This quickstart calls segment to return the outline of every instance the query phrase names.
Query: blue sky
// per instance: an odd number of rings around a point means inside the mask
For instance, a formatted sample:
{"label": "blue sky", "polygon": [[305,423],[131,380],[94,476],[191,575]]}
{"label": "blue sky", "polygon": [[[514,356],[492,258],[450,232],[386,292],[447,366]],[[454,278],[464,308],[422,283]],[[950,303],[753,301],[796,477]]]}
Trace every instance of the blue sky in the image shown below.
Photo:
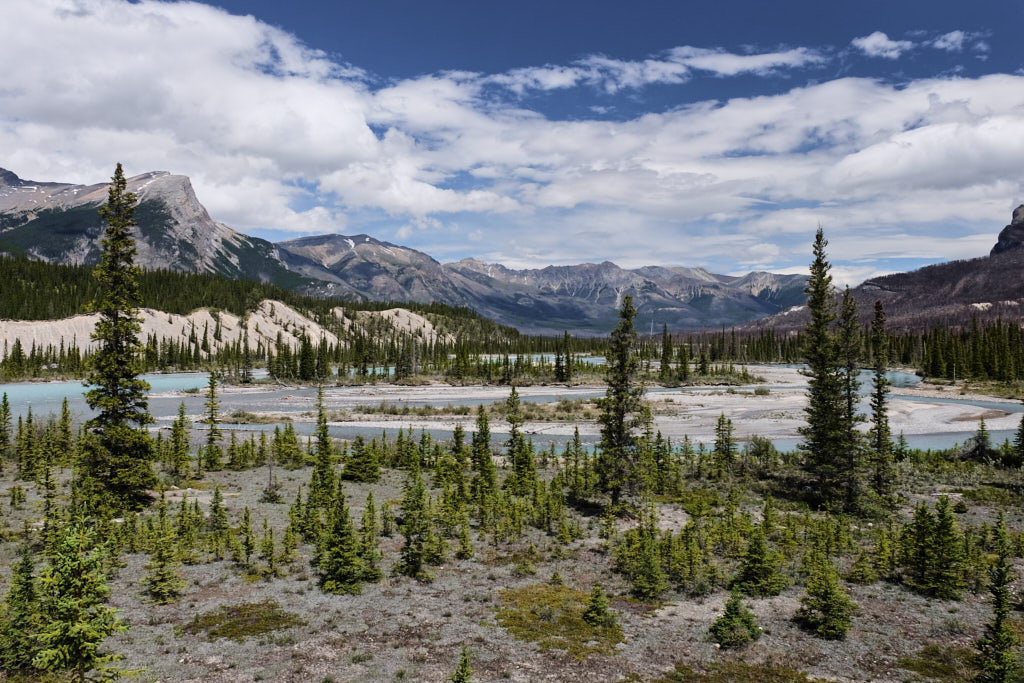
{"label": "blue sky", "polygon": [[19,66],[0,75],[0,165],[30,179],[96,182],[120,159],[130,174],[160,169],[188,175],[212,216],[240,230],[273,239],[328,232],[361,233],[421,249],[444,261],[471,256],[516,267],[612,260],[622,265],[697,265],[728,274],[755,269],[796,272],[806,269],[813,232],[820,222],[826,230],[837,275],[851,284],[874,274],[987,253],[1014,206],[1024,201],[1024,59],[1018,41],[1024,6],[1016,2],[537,2],[242,2],[196,3],[110,0],[12,0],[0,29],[0,60]]}

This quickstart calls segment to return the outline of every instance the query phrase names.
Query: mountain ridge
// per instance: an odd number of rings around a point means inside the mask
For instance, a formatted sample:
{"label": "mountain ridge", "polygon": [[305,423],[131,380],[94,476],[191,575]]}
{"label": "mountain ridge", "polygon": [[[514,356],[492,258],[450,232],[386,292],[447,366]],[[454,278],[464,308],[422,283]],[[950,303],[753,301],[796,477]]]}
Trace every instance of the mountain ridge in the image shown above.
{"label": "mountain ridge", "polygon": [[[666,325],[673,330],[730,326],[770,315],[803,301],[803,276],[757,272],[739,276],[718,275],[698,267],[650,265],[628,270],[610,261],[518,270],[472,258],[442,264],[427,253],[364,235],[327,234],[295,238],[276,243],[243,234],[212,218],[196,196],[188,177],[155,170],[128,178],[128,190],[138,195],[136,240],[139,264],[145,268],[210,273],[274,283],[299,292],[334,298],[428,303],[434,301],[471,308],[488,317],[530,333],[560,334],[563,330],[586,335],[606,334],[614,327],[623,298],[631,294],[638,310],[638,324]],[[95,210],[106,201],[107,183],[84,185],[23,180],[10,170],[0,169],[0,252],[60,263],[89,264],[98,261],[102,223]]]}

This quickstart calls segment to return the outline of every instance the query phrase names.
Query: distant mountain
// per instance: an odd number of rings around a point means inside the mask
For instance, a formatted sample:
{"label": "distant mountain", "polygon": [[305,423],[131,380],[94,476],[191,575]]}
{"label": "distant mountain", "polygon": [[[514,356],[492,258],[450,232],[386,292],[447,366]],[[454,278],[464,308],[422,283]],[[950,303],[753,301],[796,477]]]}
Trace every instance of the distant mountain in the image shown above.
{"label": "distant mountain", "polygon": [[[212,219],[197,198],[187,177],[163,172],[150,172],[128,179],[128,190],[140,197],[135,216],[139,224],[135,234],[139,265],[145,268],[214,273],[230,277],[273,282],[296,289],[306,284],[299,275],[303,267],[312,265],[295,256],[282,253],[273,243],[239,233]],[[13,173],[0,168],[0,252],[67,264],[85,264],[98,262],[103,224],[96,211],[107,199],[107,184],[80,185],[22,180]]]}
{"label": "distant mountain", "polygon": [[[891,328],[920,329],[939,323],[955,325],[967,323],[974,317],[983,320],[1001,317],[1005,320],[1024,321],[1024,204],[1013,210],[1011,223],[1004,227],[988,256],[933,265],[910,272],[893,274],[869,279],[851,291],[857,300],[861,318],[866,322],[872,315],[875,300],[882,301]],[[746,327],[771,327],[780,330],[801,328],[809,317],[805,308],[762,319]]]}
{"label": "distant mountain", "polygon": [[[530,333],[605,334],[613,328],[624,296],[632,295],[638,310],[638,327],[659,330],[663,324],[674,330],[732,326],[770,315],[804,302],[804,276],[755,272],[740,277],[714,274],[700,268],[648,266],[628,271],[610,262],[517,270],[469,259],[443,265],[423,252],[377,240],[369,235],[322,235],[272,243],[240,233],[212,219],[196,197],[187,177],[154,171],[130,178],[127,189],[139,195],[137,241],[140,266],[209,273],[269,282],[297,291],[342,299],[439,302],[470,307],[488,317]],[[78,185],[23,180],[0,168],[0,252],[54,262],[80,264],[98,261],[102,224],[95,210],[106,200],[106,184]]]}

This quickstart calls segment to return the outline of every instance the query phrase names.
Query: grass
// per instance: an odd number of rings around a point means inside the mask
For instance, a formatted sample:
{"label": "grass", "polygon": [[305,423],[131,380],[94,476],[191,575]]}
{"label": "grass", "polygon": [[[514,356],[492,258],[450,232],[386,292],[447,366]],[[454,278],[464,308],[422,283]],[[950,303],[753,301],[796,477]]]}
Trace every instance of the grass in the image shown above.
{"label": "grass", "polygon": [[978,504],[990,504],[1000,506],[1014,506],[1022,504],[1021,496],[1016,492],[1010,489],[996,486],[981,485],[977,487],[961,489],[962,494],[964,498]]}
{"label": "grass", "polygon": [[896,663],[900,668],[913,672],[929,680],[952,683],[967,680],[973,680],[978,673],[977,660],[977,653],[971,649],[952,646],[929,645],[922,648],[915,656],[902,658]]}
{"label": "grass", "polygon": [[497,611],[496,621],[517,639],[537,643],[541,650],[561,649],[578,659],[583,659],[592,654],[613,652],[618,643],[624,642],[622,629],[619,625],[596,627],[592,626],[583,619],[583,614],[589,599],[589,594],[564,586],[544,584],[532,584],[519,588],[500,591],[503,606]]}
{"label": "grass", "polygon": [[226,417],[222,417],[219,421],[224,424],[272,424],[292,421],[292,417],[284,416],[262,415],[242,410],[235,410]]}
{"label": "grass", "polygon": [[208,640],[212,641],[223,638],[242,643],[247,637],[254,637],[281,630],[306,625],[305,621],[295,614],[282,610],[277,602],[271,599],[256,603],[246,603],[224,606],[217,610],[194,616],[192,621],[180,628],[181,632],[196,635],[204,631]]}

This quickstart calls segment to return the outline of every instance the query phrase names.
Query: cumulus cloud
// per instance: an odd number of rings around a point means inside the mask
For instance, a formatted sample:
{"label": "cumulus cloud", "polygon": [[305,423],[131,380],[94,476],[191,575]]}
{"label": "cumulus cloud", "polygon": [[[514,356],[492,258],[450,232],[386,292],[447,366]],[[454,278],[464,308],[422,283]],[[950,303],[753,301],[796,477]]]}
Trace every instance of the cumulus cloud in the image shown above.
{"label": "cumulus cloud", "polygon": [[[622,98],[653,84],[685,84],[697,78],[786,73],[827,64],[829,51],[795,46],[738,54],[715,48],[679,47],[639,61],[589,55],[570,64],[530,67],[497,74],[448,72],[383,83],[306,45],[279,29],[199,3],[105,0],[12,2],[0,27],[0,61],[14,66],[0,75],[0,165],[35,179],[95,183],[120,159],[131,173],[160,169],[188,175],[213,216],[239,229],[308,232],[382,230],[430,253],[479,256],[519,266],[612,259],[621,265],[668,264],[704,265],[728,272],[740,264],[777,268],[802,267],[815,226],[823,222],[843,258],[891,258],[895,253],[947,259],[984,253],[1024,192],[1018,169],[1024,150],[1024,75],[924,79],[896,85],[869,78],[841,78],[799,85],[774,94],[697,102],[621,120],[551,118],[528,108],[518,96],[581,87]],[[913,45],[878,33],[853,41],[865,54],[894,58]]]}
{"label": "cumulus cloud", "polygon": [[955,30],[942,35],[934,39],[930,44],[937,49],[951,52],[960,52],[964,49],[964,44],[967,38],[967,34],[961,30]]}
{"label": "cumulus cloud", "polygon": [[891,40],[883,31],[876,31],[869,35],[856,38],[851,41],[852,45],[868,56],[890,59],[897,59],[905,52],[913,48],[915,43],[905,40]]}
{"label": "cumulus cloud", "polygon": [[784,69],[793,69],[822,64],[828,59],[818,51],[803,47],[768,53],[735,54],[724,51],[686,46],[672,49],[669,53],[674,60],[693,69],[707,71],[723,76],[733,76],[744,73],[763,75],[774,73]]}
{"label": "cumulus cloud", "polygon": [[569,65],[549,65],[516,69],[484,78],[484,82],[504,87],[517,94],[521,95],[531,90],[547,91],[581,87],[593,87],[610,94],[623,90],[637,89],[656,84],[681,84],[691,79],[694,72],[707,72],[719,76],[734,76],[742,74],[770,75],[787,69],[796,69],[823,64],[827,59],[820,52],[804,47],[762,53],[736,54],[720,49],[681,46],[669,50],[661,55],[642,60],[620,60],[601,55],[593,55],[582,58]]}

